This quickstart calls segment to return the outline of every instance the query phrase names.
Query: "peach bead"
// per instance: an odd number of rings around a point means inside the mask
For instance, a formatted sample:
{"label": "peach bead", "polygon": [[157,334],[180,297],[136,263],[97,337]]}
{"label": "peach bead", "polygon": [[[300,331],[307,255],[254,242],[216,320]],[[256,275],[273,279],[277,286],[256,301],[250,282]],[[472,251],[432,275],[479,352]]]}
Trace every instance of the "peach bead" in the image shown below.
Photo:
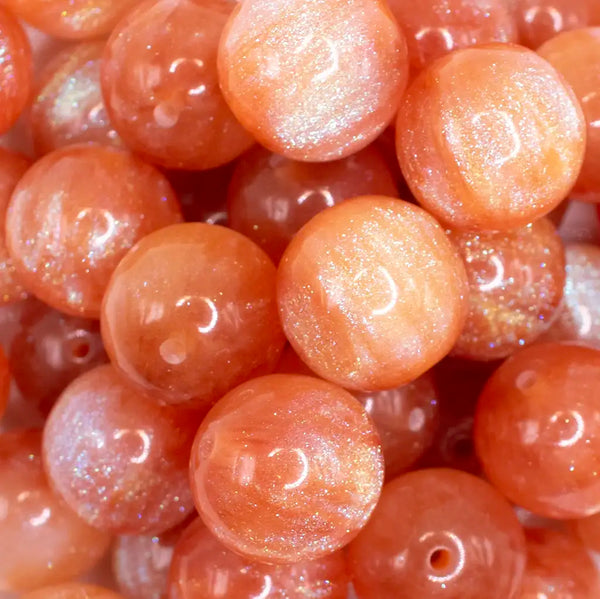
{"label": "peach bead", "polygon": [[320,164],[309,164],[288,159],[260,148],[250,151],[239,160],[228,190],[228,209],[231,227],[249,237],[267,252],[276,264],[296,232],[317,213],[350,198],[362,195],[381,195],[393,197],[397,195],[397,187],[383,157],[375,147],[371,146],[342,160]]}
{"label": "peach bead", "polygon": [[213,168],[236,158],[254,144],[253,139],[236,120],[221,94],[217,76],[217,51],[220,35],[234,4],[227,0],[147,0],[118,25],[108,42],[102,67],[102,87],[108,111],[118,133],[130,148],[150,161],[167,167],[194,170]]}
{"label": "peach bead", "polygon": [[104,43],[100,42],[84,42],[75,46],[64,49],[42,71],[30,111],[29,118],[34,145],[37,152],[42,155],[69,144],[85,142],[97,142],[112,145],[121,145],[121,141],[110,123],[103,100],[100,85],[100,66]]}
{"label": "peach bead", "polygon": [[318,214],[296,235],[283,256],[278,273],[278,297],[280,314],[286,336],[302,360],[318,375],[347,388],[363,391],[394,388],[415,379],[447,354],[457,339],[464,322],[468,287],[464,267],[456,251],[437,222],[422,209],[400,200],[372,196],[353,199]]}
{"label": "peach bead", "polygon": [[107,550],[110,539],[104,532],[96,531],[81,520],[52,493],[42,468],[41,449],[41,433],[37,431],[16,431],[0,435],[0,534],[0,591],[23,591],[61,582],[77,577],[93,567]]}
{"label": "peach bead", "polygon": [[305,0],[245,0],[238,4],[226,26],[220,43],[218,64],[221,86],[227,101],[242,124],[267,148],[295,160],[322,161],[345,157],[366,146],[382,132],[394,117],[407,80],[408,64],[406,41],[383,0],[313,0],[308,6]]}
{"label": "peach bead", "polygon": [[525,545],[523,531],[510,505],[487,483],[471,475],[448,469],[431,469],[412,472],[397,478],[384,487],[379,503],[367,525],[349,546],[348,559],[354,586],[360,599],[439,599],[446,598],[477,599],[517,599],[525,562]]}
{"label": "peach bead", "polygon": [[250,598],[271,599],[301,599],[305,598],[332,599],[346,599],[348,580],[343,552],[339,551],[317,560],[286,565],[269,565],[247,560],[222,546],[198,518],[184,533],[175,549],[169,579],[169,599],[246,599]]}
{"label": "peach bead", "polygon": [[565,260],[563,243],[548,219],[544,218],[534,223],[508,232],[486,232],[476,233],[453,231],[448,234],[464,260],[470,285],[469,312],[465,326],[453,350],[454,355],[476,360],[492,360],[506,357],[522,346],[529,344],[549,328],[562,300],[565,277]]}
{"label": "peach bead", "polygon": [[252,242],[238,233],[219,226],[200,223],[190,223],[172,226],[147,236],[121,261],[114,274],[105,296],[101,326],[106,349],[115,366],[131,380],[147,391],[170,403],[192,402],[198,405],[209,405],[234,386],[258,374],[264,374],[274,369],[285,341],[278,318],[275,294],[275,268],[265,253]]}
{"label": "peach bead", "polygon": [[387,0],[389,7],[406,35],[411,67],[415,73],[439,57],[453,50],[479,44],[493,42],[517,42],[517,31],[513,16],[506,0],[429,0],[425,2],[414,2],[414,0]]}
{"label": "peach bead", "polygon": [[600,408],[596,399],[600,396],[600,351],[584,347],[555,343],[532,345],[509,358],[491,377],[480,396],[477,408],[474,434],[476,449],[488,479],[510,500],[540,516],[563,519],[584,517],[600,511]]}
{"label": "peach bead", "polygon": [[122,596],[111,590],[97,586],[83,583],[72,582],[64,584],[40,589],[22,596],[22,599],[124,599]]}
{"label": "peach bead", "polygon": [[581,104],[587,125],[587,142],[584,163],[572,194],[578,199],[600,202],[600,130],[598,126],[600,119],[600,92],[597,88],[600,75],[600,27],[567,32],[552,39],[539,48],[538,53],[555,67],[572,87]]}
{"label": "peach bead", "polygon": [[585,128],[583,114],[574,93],[552,66],[533,52],[519,46],[503,45],[488,45],[456,51],[434,62],[414,80],[402,102],[397,121],[397,152],[404,176],[418,201],[444,223],[453,228],[477,230],[493,229],[506,230],[525,225],[548,213],[564,199],[577,179],[585,151]]}
{"label": "peach bead", "polygon": [[27,295],[21,283],[17,278],[14,265],[6,247],[5,230],[6,214],[12,193],[18,182],[30,166],[31,161],[21,154],[0,148],[0,305],[12,303],[25,299]]}
{"label": "peach bead", "polygon": [[94,144],[64,147],[40,159],[25,175],[16,187],[9,205],[6,225],[7,245],[18,276],[26,288],[47,304],[66,313],[99,319],[102,299],[111,274],[128,249],[148,233],[181,220],[180,210],[172,189],[161,173],[126,151]]}
{"label": "peach bead", "polygon": [[251,560],[272,563],[292,563],[324,557],[347,544],[365,524],[377,502],[383,480],[383,464],[380,442],[375,427],[359,403],[346,391],[320,379],[297,375],[271,375],[254,379],[234,389],[218,402],[203,421],[195,440],[190,463],[191,482],[197,509],[209,529],[226,547]]}

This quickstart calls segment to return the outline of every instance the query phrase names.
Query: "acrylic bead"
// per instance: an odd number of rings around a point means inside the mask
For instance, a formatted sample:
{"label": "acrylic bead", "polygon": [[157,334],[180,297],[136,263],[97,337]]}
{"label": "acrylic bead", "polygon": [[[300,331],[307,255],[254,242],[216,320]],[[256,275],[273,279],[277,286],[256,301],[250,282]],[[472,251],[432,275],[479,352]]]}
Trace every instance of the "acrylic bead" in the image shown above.
{"label": "acrylic bead", "polygon": [[517,599],[525,562],[525,545],[523,531],[510,505],[487,483],[469,474],[447,469],[431,469],[412,472],[397,478],[384,487],[380,501],[367,525],[349,547],[349,567],[359,599],[440,599],[446,597],[466,599]]}
{"label": "acrylic bead", "polygon": [[218,402],[203,421],[195,440],[190,463],[191,482],[197,509],[209,529],[226,547],[251,560],[272,563],[292,563],[324,557],[347,544],[365,524],[376,504],[383,480],[383,463],[380,443],[375,427],[359,403],[348,392],[327,382],[312,377],[279,374],[254,379],[234,389]]}
{"label": "acrylic bead", "polygon": [[465,263],[470,286],[469,311],[465,326],[453,350],[454,355],[476,360],[492,360],[506,357],[524,345],[529,344],[549,328],[561,302],[565,280],[565,260],[563,244],[549,219],[542,219],[532,224],[507,232],[489,232],[475,233],[454,231],[450,232],[450,238],[458,249]]}
{"label": "acrylic bead", "polygon": [[217,77],[217,51],[220,35],[234,4],[227,0],[157,0],[145,2],[120,23],[108,41],[102,67],[102,88],[111,119],[118,133],[130,148],[150,161],[171,168],[198,170],[216,167],[236,158],[253,144],[253,139],[238,123],[221,95]]}
{"label": "acrylic bead", "polygon": [[281,318],[288,339],[302,360],[318,375],[349,389],[366,391],[394,388],[417,378],[447,354],[459,335],[466,312],[467,281],[464,267],[454,248],[437,222],[423,210],[401,200],[371,196],[346,201],[315,216],[294,238],[283,256],[278,273],[278,299]]}
{"label": "acrylic bead", "polygon": [[239,3],[224,30],[220,45],[218,63],[220,81],[225,98],[240,121],[266,148],[295,160],[324,161],[345,157],[366,146],[382,132],[393,118],[406,83],[408,70],[406,41],[383,0],[313,0],[308,9],[305,0],[245,0]]}
{"label": "acrylic bead", "polygon": [[34,591],[22,596],[22,599],[123,599],[123,597],[112,590],[89,584],[73,582],[45,588]]}
{"label": "acrylic bead", "polygon": [[126,385],[111,366],[105,364],[85,373],[68,386],[54,407],[46,423],[44,433],[44,463],[53,487],[82,519],[96,527],[117,534],[134,534],[165,531],[183,521],[193,508],[187,473],[190,448],[202,415],[168,406],[160,406],[149,398]]}
{"label": "acrylic bead", "polygon": [[70,314],[92,318],[99,318],[102,298],[112,272],[130,247],[150,232],[181,220],[181,214],[172,189],[161,173],[126,151],[96,144],[65,147],[45,156],[34,165],[18,183],[9,205],[7,217],[7,245],[18,276],[27,290],[52,307]]}
{"label": "acrylic bead", "polygon": [[493,44],[456,51],[434,62],[413,81],[402,102],[397,119],[397,152],[404,176],[418,201],[432,214],[449,227],[473,230],[508,230],[525,225],[553,210],[566,196],[577,179],[585,151],[585,127],[583,113],[572,90],[553,67],[535,53],[519,46]]}
{"label": "acrylic bead", "polygon": [[228,209],[231,227],[252,239],[267,252],[274,262],[278,263],[283,252],[296,232],[316,214],[324,209],[359,195],[381,195],[394,197],[397,193],[396,185],[382,155],[372,146],[342,160],[319,164],[310,164],[294,161],[260,148],[250,151],[239,160],[228,190]]}
{"label": "acrylic bead", "polygon": [[101,324],[105,347],[115,366],[137,385],[170,403],[192,402],[196,405],[210,405],[236,385],[259,374],[266,374],[275,368],[285,341],[278,319],[275,295],[275,268],[265,253],[247,238],[224,227],[199,223],[189,223],[169,227],[146,237],[124,258],[116,270],[106,293]]}
{"label": "acrylic bead", "polygon": [[66,581],[83,574],[97,563],[108,547],[110,539],[108,535],[90,527],[65,506],[51,490],[42,468],[41,447],[41,431],[17,431],[0,434],[0,546],[0,591],[24,591]]}
{"label": "acrylic bead", "polygon": [[493,374],[483,390],[477,406],[474,435],[476,450],[488,479],[510,500],[538,515],[558,519],[581,518],[600,511],[600,408],[597,401],[600,391],[600,351],[574,345],[549,343],[534,345],[513,355]]}

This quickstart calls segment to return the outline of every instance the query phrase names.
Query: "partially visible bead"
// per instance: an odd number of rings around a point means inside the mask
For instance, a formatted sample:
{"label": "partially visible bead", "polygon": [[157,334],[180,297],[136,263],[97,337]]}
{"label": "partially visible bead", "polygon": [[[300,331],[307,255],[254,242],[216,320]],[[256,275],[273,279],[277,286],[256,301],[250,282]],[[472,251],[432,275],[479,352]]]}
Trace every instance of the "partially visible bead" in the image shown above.
{"label": "partially visible bead", "polygon": [[124,599],[122,596],[111,590],[93,585],[73,582],[55,586],[46,587],[22,596],[21,599]]}

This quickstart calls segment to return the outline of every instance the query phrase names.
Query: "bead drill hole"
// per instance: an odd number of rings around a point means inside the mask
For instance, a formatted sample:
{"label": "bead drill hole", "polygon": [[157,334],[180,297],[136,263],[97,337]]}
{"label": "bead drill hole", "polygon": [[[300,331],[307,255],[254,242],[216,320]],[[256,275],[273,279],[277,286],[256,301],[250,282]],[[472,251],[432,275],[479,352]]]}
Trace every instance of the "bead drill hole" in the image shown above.
{"label": "bead drill hole", "polygon": [[85,340],[74,340],[71,346],[71,352],[73,360],[77,362],[82,362],[86,360],[90,355],[91,351],[91,347],[89,342]]}
{"label": "bead drill hole", "polygon": [[429,558],[429,562],[431,567],[434,571],[438,572],[446,570],[450,566],[451,560],[451,555],[449,550],[445,548],[438,548],[431,553]]}

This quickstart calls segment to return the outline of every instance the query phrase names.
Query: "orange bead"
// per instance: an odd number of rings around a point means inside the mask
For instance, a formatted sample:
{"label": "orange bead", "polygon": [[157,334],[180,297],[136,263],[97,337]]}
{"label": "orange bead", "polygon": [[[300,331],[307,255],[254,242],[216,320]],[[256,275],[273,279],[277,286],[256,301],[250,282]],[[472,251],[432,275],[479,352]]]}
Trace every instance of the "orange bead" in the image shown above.
{"label": "orange bead", "polygon": [[414,80],[402,102],[397,121],[397,152],[404,176],[418,201],[435,216],[450,227],[475,230],[506,230],[525,225],[551,211],[565,198],[579,174],[585,148],[585,128],[583,114],[574,93],[557,72],[534,52],[517,46],[489,45],[454,52],[433,63]]}
{"label": "orange bead", "polygon": [[50,488],[42,468],[41,449],[41,433],[37,431],[16,431],[0,435],[0,547],[0,591],[24,591],[69,580],[86,572],[102,557],[109,545],[109,536],[88,526],[60,501]]}
{"label": "orange bead", "polygon": [[425,2],[415,2],[411,0],[387,0],[389,7],[406,35],[412,72],[418,71],[437,58],[454,50],[478,44],[493,42],[516,42],[518,38],[514,19],[506,0],[429,0]]}
{"label": "orange bead", "polygon": [[23,595],[21,599],[124,599],[122,596],[111,590],[93,585],[80,583],[67,583],[65,584],[48,587]]}
{"label": "orange bead", "polygon": [[278,274],[278,297],[280,313],[286,336],[302,360],[319,376],[350,389],[363,391],[394,388],[415,379],[448,353],[460,333],[466,312],[467,281],[464,267],[456,251],[437,222],[423,210],[400,200],[372,196],[350,200],[318,214],[293,239],[281,261]]}
{"label": "orange bead", "polygon": [[46,303],[69,314],[98,318],[103,295],[113,270],[130,247],[150,232],[181,220],[180,210],[172,189],[161,173],[126,151],[94,144],[62,148],[40,159],[19,182],[10,201],[7,217],[7,246],[18,276],[26,288]]}
{"label": "orange bead", "polygon": [[477,407],[474,433],[476,449],[488,479],[510,500],[538,515],[562,519],[586,517],[600,510],[600,411],[597,400],[600,395],[600,351],[573,345],[549,343],[531,346],[512,356],[493,374],[481,394]]}
{"label": "orange bead", "polygon": [[32,136],[36,151],[42,155],[69,144],[85,142],[95,142],[114,145],[121,145],[121,141],[110,123],[102,97],[100,86],[100,66],[104,43],[100,42],[84,42],[75,46],[64,49],[46,66],[41,74],[29,115]]}
{"label": "orange bead", "polygon": [[234,389],[218,402],[203,421],[195,440],[190,463],[191,480],[196,506],[207,527],[226,547],[251,560],[272,563],[292,563],[324,557],[347,544],[365,524],[377,502],[383,480],[383,464],[380,442],[374,426],[360,404],[346,391],[320,379],[297,375],[272,375],[254,379]]}
{"label": "orange bead", "polygon": [[597,88],[597,82],[600,75],[600,27],[567,32],[552,39],[539,48],[538,53],[555,67],[572,87],[582,106],[587,126],[587,142],[584,163],[572,194],[578,199],[600,202],[600,130],[598,126],[600,122],[600,92]]}
{"label": "orange bead", "polygon": [[217,51],[220,35],[234,4],[227,0],[156,0],[145,2],[118,25],[108,42],[102,67],[102,88],[111,119],[118,133],[130,148],[150,161],[167,167],[194,170],[213,168],[236,158],[254,143],[252,137],[238,124],[222,96],[217,79]]}
{"label": "orange bead", "polygon": [[565,261],[563,244],[550,221],[544,218],[530,225],[507,232],[489,232],[475,233],[454,231],[450,232],[450,238],[458,249],[465,263],[470,285],[469,312],[465,326],[453,350],[454,355],[476,360],[492,360],[506,357],[522,346],[532,342],[549,328],[562,300],[565,280]]}
{"label": "orange bead", "polygon": [[406,41],[383,0],[313,0],[308,7],[305,0],[244,0],[236,8],[223,33],[219,51],[219,77],[225,98],[242,124],[267,148],[295,160],[322,161],[345,157],[366,146],[382,132],[394,117],[407,80],[408,64]]}
{"label": "orange bead", "polygon": [[301,599],[305,597],[323,599],[346,599],[348,580],[343,552],[339,551],[317,560],[286,565],[269,565],[250,561],[225,548],[198,519],[185,531],[175,549],[170,573],[169,590],[169,599],[244,599],[252,598],[269,599]]}
{"label": "orange bead", "polygon": [[284,250],[298,230],[315,215],[322,210],[359,195],[381,195],[393,197],[397,195],[397,187],[383,157],[371,146],[347,158],[322,164],[308,164],[291,160],[260,148],[250,151],[239,160],[228,190],[228,210],[231,227],[249,237],[267,252],[274,262],[278,263]]}
{"label": "orange bead", "polygon": [[223,227],[200,223],[190,223],[171,226],[147,236],[121,261],[114,274],[105,296],[101,326],[106,349],[115,366],[132,381],[163,400],[172,403],[193,402],[198,405],[209,405],[236,385],[258,374],[265,374],[275,368],[285,341],[279,322],[275,297],[275,268],[265,253],[244,236]]}

